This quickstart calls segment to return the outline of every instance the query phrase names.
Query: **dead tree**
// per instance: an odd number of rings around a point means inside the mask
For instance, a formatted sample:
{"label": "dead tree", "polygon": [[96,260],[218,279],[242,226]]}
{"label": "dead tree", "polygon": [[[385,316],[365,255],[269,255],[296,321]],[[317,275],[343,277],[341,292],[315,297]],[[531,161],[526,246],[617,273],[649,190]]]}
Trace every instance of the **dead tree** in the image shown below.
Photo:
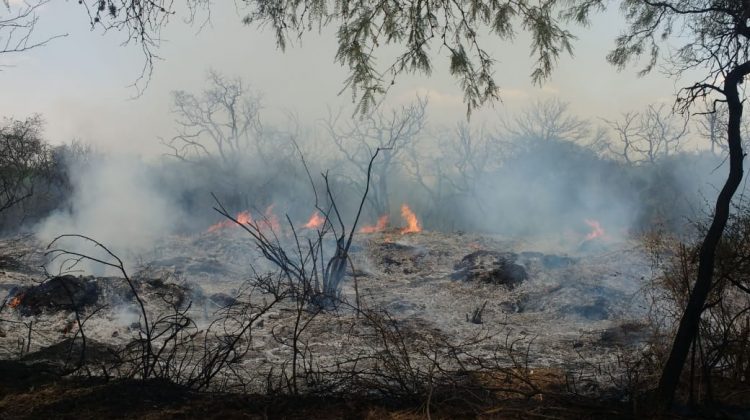
{"label": "dead tree", "polygon": [[[289,138],[292,134],[264,127],[261,121],[262,106],[260,93],[253,91],[240,78],[227,78],[212,70],[208,74],[206,88],[198,94],[181,91],[173,91],[173,109],[177,134],[169,139],[161,139],[161,143],[169,149],[167,155],[187,165],[206,178],[205,182],[215,188],[220,185],[219,191],[226,201],[226,205],[233,210],[246,209],[258,204],[262,199],[259,195],[267,184],[273,183],[283,171],[288,170],[296,152]],[[296,121],[292,120],[290,126],[297,127]],[[253,196],[251,201],[251,190],[255,187]]]}
{"label": "dead tree", "polygon": [[569,104],[558,99],[538,100],[511,119],[503,121],[503,127],[510,136],[525,141],[534,140],[545,141],[560,140],[581,141],[587,138],[591,133],[590,123],[569,113]]}
{"label": "dead tree", "polygon": [[[728,109],[725,103],[717,102],[709,105],[704,111],[697,113],[697,130],[698,134],[709,142],[710,146],[710,153],[725,156],[728,154],[728,147],[724,140],[725,134],[727,130]],[[742,132],[750,132],[750,122],[742,121]],[[747,148],[748,142],[748,138],[743,138],[743,147]]]}
{"label": "dead tree", "polygon": [[727,146],[723,141],[724,134],[726,130],[727,108],[718,103],[714,110],[707,110],[707,112],[699,114],[699,118],[697,122],[698,132],[701,136],[708,140],[710,145],[710,151],[712,154],[723,153],[729,152]]}
{"label": "dead tree", "polygon": [[[353,188],[360,191],[365,188],[367,182],[372,182],[372,189],[367,197],[370,211],[374,212],[373,216],[378,217],[390,213],[388,177],[392,176],[401,163],[408,145],[413,142],[425,126],[425,113],[428,100],[420,98],[417,102],[399,110],[394,110],[387,114],[382,111],[370,114],[359,119],[355,119],[340,127],[341,114],[331,115],[325,123],[326,129],[334,144],[341,154],[349,168],[340,174]],[[379,149],[383,157],[371,167],[373,151]]]}
{"label": "dead tree", "polygon": [[259,94],[249,90],[240,78],[229,79],[214,71],[210,71],[207,77],[208,87],[198,95],[184,91],[172,91],[173,103],[173,113],[175,114],[178,134],[170,139],[160,141],[171,150],[168,155],[187,162],[198,163],[203,159],[216,157],[224,167],[235,168],[240,163],[240,158],[254,151],[262,158],[263,152],[260,143],[262,128],[260,117],[261,103]]}
{"label": "dead tree", "polygon": [[457,124],[455,129],[437,137],[435,142],[432,137],[420,138],[408,146],[403,165],[404,169],[426,194],[430,202],[429,208],[425,211],[424,218],[444,227],[453,214],[445,211],[454,211],[454,203],[472,199],[481,210],[481,201],[477,191],[477,184],[481,178],[497,167],[505,159],[502,141],[483,128],[472,130],[466,122]]}
{"label": "dead tree", "polygon": [[619,120],[604,120],[615,133],[618,141],[614,144],[608,144],[609,152],[630,164],[642,164],[646,163],[653,164],[658,160],[674,154],[680,150],[682,141],[684,141],[688,132],[688,120],[677,116],[663,104],[657,105],[651,104],[642,113],[632,112],[624,113]]}

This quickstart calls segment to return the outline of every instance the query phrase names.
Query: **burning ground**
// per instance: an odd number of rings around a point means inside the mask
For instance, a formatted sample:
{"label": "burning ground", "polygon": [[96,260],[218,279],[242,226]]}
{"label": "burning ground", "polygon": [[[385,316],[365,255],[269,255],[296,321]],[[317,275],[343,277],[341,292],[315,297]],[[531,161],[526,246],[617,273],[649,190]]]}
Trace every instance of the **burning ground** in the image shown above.
{"label": "burning ground", "polygon": [[[478,234],[421,231],[415,215],[404,208],[405,227],[386,227],[385,221],[363,229],[351,246],[351,260],[342,289],[342,304],[336,310],[316,311],[287,300],[275,303],[272,289],[258,285],[272,271],[249,236],[235,225],[215,225],[198,235],[169,237],[161,241],[130,276],[152,320],[179,312],[195,323],[188,335],[194,346],[211,346],[212,340],[222,340],[217,324],[227,331],[227,312],[246,304],[253,325],[229,371],[216,372],[223,379],[204,384],[209,388],[258,393],[294,387],[340,393],[340,385],[360,386],[372,393],[383,392],[399,383],[387,372],[388,360],[381,355],[391,344],[409,349],[407,368],[421,372],[411,379],[420,379],[434,361],[425,350],[433,346],[439,352],[461,351],[467,358],[444,357],[440,369],[455,369],[460,360],[503,368],[526,368],[535,371],[577,372],[578,380],[597,388],[607,386],[607,379],[600,366],[613,364],[622,354],[641,348],[650,330],[642,323],[641,297],[638,292],[643,278],[650,274],[646,256],[629,242],[608,239],[598,224],[566,248],[550,246],[558,241],[546,239],[544,250],[528,241]],[[64,275],[46,279],[38,267],[45,263],[44,248],[32,238],[21,238],[1,244],[17,256],[3,259],[0,286],[5,296],[0,344],[2,358],[54,367],[60,373],[73,372],[81,353],[81,324],[86,336],[86,371],[114,375],[126,373],[134,343],[144,335],[135,295],[121,276]],[[184,364],[204,364],[204,359],[182,355]],[[395,332],[402,342],[389,342]],[[306,321],[300,332],[300,316]],[[200,382],[187,384],[201,389]],[[362,377],[350,378],[355,371]]]}

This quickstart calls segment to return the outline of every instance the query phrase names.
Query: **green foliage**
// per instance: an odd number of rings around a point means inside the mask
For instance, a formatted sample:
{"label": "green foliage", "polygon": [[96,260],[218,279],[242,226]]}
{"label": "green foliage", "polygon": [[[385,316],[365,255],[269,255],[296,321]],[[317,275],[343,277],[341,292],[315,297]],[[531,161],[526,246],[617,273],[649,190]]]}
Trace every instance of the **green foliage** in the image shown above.
{"label": "green foliage", "polygon": [[750,59],[747,40],[750,34],[747,24],[749,10],[747,1],[731,0],[680,0],[666,1],[626,0],[620,5],[630,27],[617,38],[615,47],[607,56],[608,60],[621,69],[645,56],[646,62],[638,74],[644,75],[652,71],[657,64],[663,46],[667,45],[671,52],[668,56],[669,71],[677,76],[690,69],[706,69],[705,78],[691,86],[682,89],[678,102],[685,111],[696,99],[707,97],[710,93],[722,93],[724,77],[728,71]]}
{"label": "green foliage", "polygon": [[[480,34],[484,31],[504,40],[513,40],[517,26],[531,34],[531,54],[537,58],[531,76],[534,83],[542,83],[551,73],[559,57],[564,53],[572,53],[572,41],[575,37],[562,25],[571,20],[583,21],[594,8],[593,4],[579,8],[575,14],[569,13],[570,3],[557,0],[518,0],[510,1],[488,0],[420,0],[407,2],[402,0],[244,0],[252,11],[244,18],[245,23],[271,26],[275,30],[278,46],[284,49],[289,40],[313,29],[332,24],[337,25],[338,49],[335,60],[350,69],[345,85],[352,90],[353,98],[358,101],[357,111],[364,114],[371,110],[380,95],[384,94],[400,74],[418,73],[431,74],[436,50],[448,54],[450,72],[458,81],[464,93],[468,113],[487,102],[499,98],[499,89],[494,72],[495,61],[480,41]],[[382,67],[377,66],[377,52],[386,46],[397,47],[399,52],[394,60]]]}

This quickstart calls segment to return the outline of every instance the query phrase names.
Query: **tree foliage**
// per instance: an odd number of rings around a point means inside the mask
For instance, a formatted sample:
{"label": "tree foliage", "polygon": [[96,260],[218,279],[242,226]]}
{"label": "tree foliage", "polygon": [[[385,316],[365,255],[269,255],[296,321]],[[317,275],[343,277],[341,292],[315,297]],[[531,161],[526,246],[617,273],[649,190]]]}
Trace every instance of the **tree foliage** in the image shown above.
{"label": "tree foliage", "polygon": [[[729,154],[729,171],[727,179],[717,198],[713,219],[700,246],[696,278],[677,329],[671,352],[665,364],[659,384],[658,397],[661,408],[668,408],[673,402],[690,348],[699,336],[701,319],[705,312],[710,294],[715,287],[714,276],[717,250],[729,218],[732,199],[743,178],[743,152],[741,130],[745,93],[739,88],[750,71],[750,57],[748,53],[750,3],[746,0],[626,0],[621,4],[630,28],[616,40],[616,47],[608,56],[609,61],[621,68],[643,57],[648,59],[640,74],[654,70],[660,57],[664,56],[669,71],[676,76],[681,76],[692,70],[700,71],[700,80],[681,89],[677,100],[678,110],[687,111],[700,99],[715,105],[720,102],[726,103],[728,113],[726,131]],[[665,45],[673,53],[661,54]]]}
{"label": "tree foliage", "polygon": [[7,120],[0,129],[0,212],[7,210],[32,196],[34,192],[35,179],[46,174],[51,162],[49,150],[46,144],[41,138],[42,122],[41,117],[35,116],[22,121],[16,120]]}
{"label": "tree foliage", "polygon": [[[378,96],[386,92],[400,74],[419,73],[430,75],[436,56],[444,55],[448,57],[450,73],[459,80],[469,112],[488,101],[499,98],[499,86],[494,73],[496,58],[491,56],[486,47],[492,37],[513,41],[519,30],[528,31],[531,36],[531,54],[537,59],[530,76],[535,83],[541,83],[550,75],[559,57],[565,53],[572,53],[573,34],[564,26],[572,17],[584,21],[584,18],[562,13],[561,2],[557,0],[515,0],[509,1],[487,0],[418,0],[414,1],[392,0],[334,0],[244,0],[251,10],[244,19],[246,23],[271,26],[275,32],[278,46],[283,49],[294,37],[301,37],[305,32],[328,25],[337,27],[338,48],[335,60],[349,69],[346,86],[352,89],[353,97],[358,99],[358,111],[366,114],[377,102]],[[385,48],[397,48],[396,58],[382,66],[378,62],[378,57]]]}
{"label": "tree foliage", "polygon": [[78,4],[84,8],[89,18],[91,29],[100,29],[106,32],[113,31],[124,35],[123,44],[137,44],[142,50],[144,58],[144,64],[140,75],[134,85],[140,89],[145,88],[150,80],[154,67],[154,61],[159,57],[155,54],[161,43],[161,31],[177,13],[178,9],[187,9],[182,15],[183,20],[192,24],[201,10],[208,11],[209,0],[188,0],[175,4],[174,0],[78,0]]}

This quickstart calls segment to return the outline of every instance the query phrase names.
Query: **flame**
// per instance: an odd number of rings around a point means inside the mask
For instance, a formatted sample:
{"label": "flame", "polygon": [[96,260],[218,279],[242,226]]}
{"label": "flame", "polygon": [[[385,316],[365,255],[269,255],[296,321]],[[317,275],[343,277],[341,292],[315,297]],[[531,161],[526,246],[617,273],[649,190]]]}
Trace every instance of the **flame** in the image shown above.
{"label": "flame", "polygon": [[309,229],[317,229],[323,226],[325,219],[320,213],[316,211],[310,218],[309,221],[302,227]]}
{"label": "flame", "polygon": [[252,224],[253,222],[252,216],[250,215],[249,211],[246,210],[237,214],[235,218],[239,223],[244,224]]}
{"label": "flame", "polygon": [[[235,222],[231,220],[223,220],[209,227],[206,232],[214,232],[235,225]],[[239,223],[246,224],[252,224],[253,220],[250,212],[246,210],[239,213],[234,217]]]}
{"label": "flame", "polygon": [[422,231],[421,226],[417,217],[410,208],[406,204],[402,204],[401,209],[401,214],[404,219],[407,223],[407,226],[401,229],[400,231],[402,234],[413,233],[417,233]]}
{"label": "flame", "polygon": [[361,233],[374,233],[379,232],[385,230],[388,224],[389,219],[388,215],[383,215],[378,218],[376,225],[364,226],[358,231]]}
{"label": "flame", "polygon": [[23,296],[23,294],[21,294],[16,296],[15,296],[8,302],[8,306],[11,308],[15,308],[21,304]]}
{"label": "flame", "polygon": [[585,219],[584,222],[591,227],[592,231],[586,236],[585,240],[591,240],[605,236],[605,232],[598,221],[591,219]]}

